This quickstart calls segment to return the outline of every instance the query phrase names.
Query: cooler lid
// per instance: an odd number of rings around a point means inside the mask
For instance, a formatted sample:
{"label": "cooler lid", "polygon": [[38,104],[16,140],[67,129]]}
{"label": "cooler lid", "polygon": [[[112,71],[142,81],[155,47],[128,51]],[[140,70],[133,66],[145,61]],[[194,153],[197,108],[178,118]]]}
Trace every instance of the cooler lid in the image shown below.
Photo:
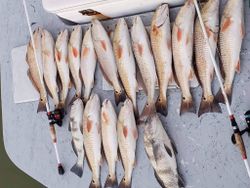
{"label": "cooler lid", "polygon": [[[61,11],[65,9],[65,10],[75,8],[73,7],[85,6],[89,4],[93,4],[101,2],[110,1],[110,0],[69,0],[42,0],[43,6],[47,11],[52,12]],[[116,0],[116,1],[120,1],[118,0]],[[112,0],[113,2],[114,0]]]}

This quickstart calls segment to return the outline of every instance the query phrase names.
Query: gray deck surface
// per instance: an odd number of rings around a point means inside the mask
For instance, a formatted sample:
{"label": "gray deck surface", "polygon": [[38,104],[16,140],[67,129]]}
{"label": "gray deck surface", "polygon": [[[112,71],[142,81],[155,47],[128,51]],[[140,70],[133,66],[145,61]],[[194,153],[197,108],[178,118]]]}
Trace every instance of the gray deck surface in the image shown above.
{"label": "gray deck surface", "polygon": [[[90,171],[86,162],[83,177],[79,178],[69,171],[76,159],[70,144],[71,139],[71,135],[68,131],[67,118],[63,127],[57,129],[59,151],[61,159],[66,171],[65,176],[58,176],[56,169],[56,163],[54,150],[49,136],[48,123],[45,113],[36,114],[37,102],[14,105],[12,91],[11,49],[15,47],[23,45],[27,43],[29,39],[28,30],[22,5],[20,0],[12,0],[10,1],[0,1],[2,21],[0,27],[1,45],[0,43],[1,81],[4,142],[7,153],[13,162],[26,173],[39,181],[46,186],[54,188],[83,187],[88,187],[91,177]],[[226,113],[225,105],[223,108],[223,114],[207,114],[199,118],[194,114],[186,114],[181,117],[177,114],[180,102],[180,92],[176,89],[169,91],[169,115],[164,121],[169,134],[173,139],[177,145],[178,153],[177,158],[181,172],[186,182],[186,187],[195,188],[250,188],[250,180],[247,175],[245,168],[238,151],[231,143],[230,139],[232,132]],[[244,117],[243,115],[245,111],[250,109],[250,68],[249,64],[250,60],[250,15],[249,2],[245,0],[246,4],[245,8],[246,30],[246,35],[242,49],[241,58],[241,74],[236,76],[234,88],[232,107],[241,128],[245,127]],[[144,151],[142,139],[142,130],[140,127],[140,135],[138,145],[138,158],[136,167],[133,174],[133,187],[138,188],[155,188],[159,186],[153,174],[153,171]],[[40,1],[27,0],[30,16],[32,21],[52,32],[55,36],[65,25],[55,16],[44,11]],[[103,99],[107,97],[113,100],[113,96],[112,92],[101,92],[99,89],[101,84],[100,79],[99,73],[96,89]],[[201,88],[192,89],[195,97],[196,106],[198,106],[201,96]],[[117,166],[118,182],[123,177],[123,172],[120,161]],[[107,176],[107,165],[104,163],[101,174],[102,184]],[[244,135],[247,150],[250,157],[250,138],[246,135]],[[140,109],[143,105],[146,98],[141,93],[138,97]],[[219,90],[216,80],[214,83],[215,91]]]}

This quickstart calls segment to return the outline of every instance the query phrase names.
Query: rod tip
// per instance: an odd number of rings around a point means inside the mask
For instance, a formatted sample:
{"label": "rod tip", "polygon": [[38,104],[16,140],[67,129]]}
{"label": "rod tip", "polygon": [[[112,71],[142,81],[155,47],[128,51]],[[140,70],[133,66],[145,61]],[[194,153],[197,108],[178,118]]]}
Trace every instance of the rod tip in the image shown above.
{"label": "rod tip", "polygon": [[61,175],[63,175],[65,172],[63,167],[60,163],[58,166],[58,173]]}

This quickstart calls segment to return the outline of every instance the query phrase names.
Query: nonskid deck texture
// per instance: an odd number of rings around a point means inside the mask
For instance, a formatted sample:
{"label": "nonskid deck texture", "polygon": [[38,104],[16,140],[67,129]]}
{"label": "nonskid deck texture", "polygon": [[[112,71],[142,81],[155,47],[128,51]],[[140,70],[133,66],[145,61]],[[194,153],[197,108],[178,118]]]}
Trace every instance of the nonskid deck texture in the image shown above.
{"label": "nonskid deck texture", "polygon": [[[79,178],[74,174],[69,171],[75,162],[75,157],[71,145],[71,135],[68,131],[68,119],[66,117],[63,128],[57,128],[58,142],[59,151],[61,155],[61,159],[66,171],[65,175],[61,176],[57,174],[55,155],[47,127],[48,122],[45,113],[36,114],[37,102],[18,104],[14,104],[13,99],[11,61],[10,53],[12,48],[26,44],[29,39],[28,31],[21,1],[14,0],[12,1],[1,1],[0,8],[5,7],[1,12],[2,21],[0,23],[2,29],[0,34],[1,38],[0,54],[1,62],[2,100],[4,141],[6,150],[9,156],[14,163],[26,173],[46,186],[55,188],[80,187],[88,187],[91,177],[91,173],[85,161],[83,177]],[[169,113],[167,118],[163,121],[171,137],[175,141],[178,151],[177,159],[180,167],[180,171],[186,182],[187,187],[192,188],[202,188],[221,187],[233,188],[237,187],[246,188],[250,187],[250,182],[243,163],[237,150],[231,143],[231,137],[232,131],[226,113],[225,106],[222,106],[223,114],[206,114],[199,118],[194,114],[185,114],[181,117],[178,115],[180,99],[180,92],[176,89],[169,91]],[[249,96],[250,90],[250,67],[248,63],[250,60],[250,21],[250,13],[249,2],[245,1],[246,36],[243,43],[241,55],[241,73],[235,77],[232,107],[241,128],[245,127],[244,113],[250,108],[250,100]],[[154,176],[152,168],[143,148],[142,129],[140,128],[137,156],[137,163],[133,175],[133,181],[132,186],[137,188],[150,187],[154,188],[159,186]],[[46,13],[43,9],[40,1],[27,1],[31,21],[36,23],[52,32],[54,36],[62,29],[66,27],[56,16]],[[106,98],[113,100],[112,91],[108,92],[103,92],[98,88],[101,88],[101,76],[99,68],[97,74],[97,82],[94,90],[100,95],[102,100]],[[198,106],[201,96],[201,88],[192,89],[194,96],[196,106]],[[102,167],[101,176],[102,186],[107,175],[107,166],[105,162]],[[145,103],[146,97],[142,94],[138,94],[139,108],[141,109]],[[117,168],[118,183],[121,180],[123,173],[120,161]],[[247,151],[250,156],[250,139],[246,134],[244,137]],[[151,19],[151,15],[143,15],[144,21],[149,23]],[[216,81],[213,83],[214,91],[218,91],[218,85]]]}

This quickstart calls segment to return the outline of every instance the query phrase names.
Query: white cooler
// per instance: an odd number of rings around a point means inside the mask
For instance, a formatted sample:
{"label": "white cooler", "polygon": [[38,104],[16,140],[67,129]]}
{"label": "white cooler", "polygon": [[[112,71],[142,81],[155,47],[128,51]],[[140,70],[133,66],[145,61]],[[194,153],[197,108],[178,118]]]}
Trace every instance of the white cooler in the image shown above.
{"label": "white cooler", "polygon": [[172,7],[177,6],[183,4],[184,0],[42,0],[44,9],[59,16],[61,18],[77,23],[83,23],[90,22],[92,18],[105,19],[114,18],[124,16],[132,15],[145,12],[151,11],[156,9],[160,4],[164,3],[168,3]]}

